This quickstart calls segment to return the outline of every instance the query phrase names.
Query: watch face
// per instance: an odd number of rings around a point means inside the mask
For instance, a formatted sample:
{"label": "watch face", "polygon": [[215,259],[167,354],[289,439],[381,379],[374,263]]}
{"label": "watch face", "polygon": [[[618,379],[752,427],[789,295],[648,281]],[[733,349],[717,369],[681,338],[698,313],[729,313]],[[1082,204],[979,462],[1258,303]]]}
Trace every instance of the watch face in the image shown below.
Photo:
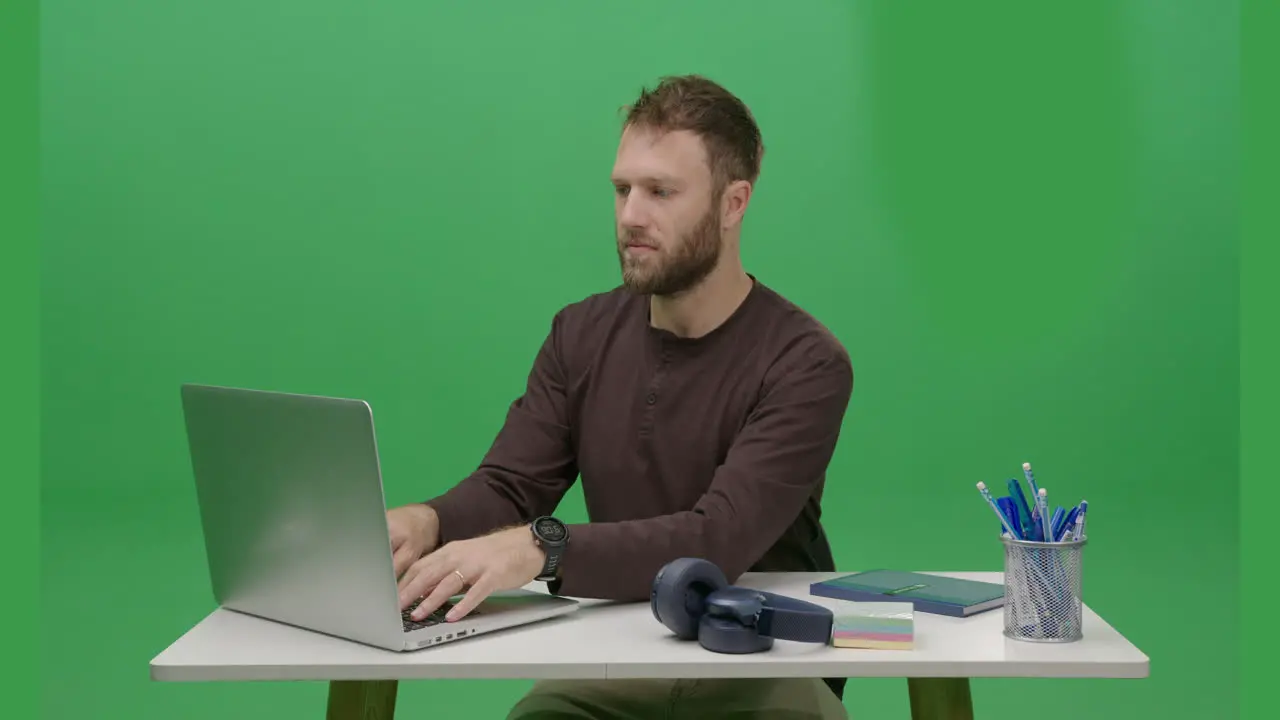
{"label": "watch face", "polygon": [[537,521],[536,527],[537,535],[546,542],[554,543],[563,541],[567,535],[567,531],[563,524],[551,518],[542,518]]}

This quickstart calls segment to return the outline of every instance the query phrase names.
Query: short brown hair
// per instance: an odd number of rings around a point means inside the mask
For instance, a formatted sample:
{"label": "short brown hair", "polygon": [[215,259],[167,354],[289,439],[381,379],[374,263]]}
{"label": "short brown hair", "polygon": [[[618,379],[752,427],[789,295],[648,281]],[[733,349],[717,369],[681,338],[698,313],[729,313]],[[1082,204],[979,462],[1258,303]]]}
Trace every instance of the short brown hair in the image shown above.
{"label": "short brown hair", "polygon": [[742,101],[717,83],[702,75],[664,76],[654,89],[643,88],[637,100],[626,109],[624,127],[635,126],[665,132],[685,130],[693,132],[701,138],[706,146],[711,172],[719,188],[732,181],[745,180],[754,184],[758,178],[764,149],[760,131],[750,111]]}

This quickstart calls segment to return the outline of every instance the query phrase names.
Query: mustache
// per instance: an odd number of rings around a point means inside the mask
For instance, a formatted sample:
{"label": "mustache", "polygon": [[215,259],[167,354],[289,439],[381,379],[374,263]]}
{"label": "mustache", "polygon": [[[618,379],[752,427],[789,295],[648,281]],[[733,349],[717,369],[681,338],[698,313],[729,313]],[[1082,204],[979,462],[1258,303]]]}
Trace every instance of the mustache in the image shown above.
{"label": "mustache", "polygon": [[641,245],[652,248],[658,248],[658,244],[647,238],[643,232],[628,231],[619,237],[618,241],[620,246],[634,245]]}

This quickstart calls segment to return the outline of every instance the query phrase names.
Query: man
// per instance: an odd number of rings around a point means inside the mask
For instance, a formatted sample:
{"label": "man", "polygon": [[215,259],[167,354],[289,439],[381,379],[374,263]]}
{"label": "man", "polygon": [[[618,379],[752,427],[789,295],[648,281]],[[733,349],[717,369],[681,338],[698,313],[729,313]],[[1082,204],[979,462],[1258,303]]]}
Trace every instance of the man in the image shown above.
{"label": "man", "polygon": [[[478,470],[446,493],[424,503],[393,509],[388,513],[403,608],[424,597],[414,613],[420,618],[463,594],[446,619],[460,619],[488,594],[545,578],[551,592],[577,597],[645,601],[659,567],[678,557],[701,557],[716,563],[731,581],[746,571],[828,571],[836,569],[819,516],[825,477],[852,390],[852,368],[845,349],[820,323],[745,272],[740,258],[738,238],[764,153],[760,133],[749,110],[724,88],[698,75],[665,79],[629,107],[612,174],[622,286],[567,306],[555,316],[522,395],[510,408],[504,425]],[[683,698],[703,717],[845,717],[839,698],[844,681],[796,680],[540,683],[513,711],[512,717],[647,717]],[[566,526],[549,516],[579,475],[591,522]]]}

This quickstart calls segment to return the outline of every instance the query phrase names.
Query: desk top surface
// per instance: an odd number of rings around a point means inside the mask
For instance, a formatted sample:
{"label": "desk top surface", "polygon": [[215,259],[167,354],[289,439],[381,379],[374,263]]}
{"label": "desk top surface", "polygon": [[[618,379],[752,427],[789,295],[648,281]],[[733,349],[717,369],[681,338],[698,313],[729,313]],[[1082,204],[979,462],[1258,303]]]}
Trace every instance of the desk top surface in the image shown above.
{"label": "desk top surface", "polygon": [[[584,600],[580,609],[566,616],[413,652],[388,651],[220,609],[216,610],[151,661],[151,677],[163,681],[269,681],[273,680],[641,678],[744,677],[943,677],[1142,678],[1148,675],[1149,659],[1087,606],[1084,610],[1084,638],[1072,644],[1046,644],[1016,641],[1004,638],[1002,610],[992,610],[966,619],[918,612],[914,614],[914,650],[867,650],[780,641],[768,652],[740,656],[711,653],[694,642],[679,641],[655,619],[646,603],[614,603]],[[808,584],[846,573],[747,573],[737,584],[792,595],[838,610],[843,601],[808,595]],[[1001,582],[1001,573],[939,572],[943,575]]]}

